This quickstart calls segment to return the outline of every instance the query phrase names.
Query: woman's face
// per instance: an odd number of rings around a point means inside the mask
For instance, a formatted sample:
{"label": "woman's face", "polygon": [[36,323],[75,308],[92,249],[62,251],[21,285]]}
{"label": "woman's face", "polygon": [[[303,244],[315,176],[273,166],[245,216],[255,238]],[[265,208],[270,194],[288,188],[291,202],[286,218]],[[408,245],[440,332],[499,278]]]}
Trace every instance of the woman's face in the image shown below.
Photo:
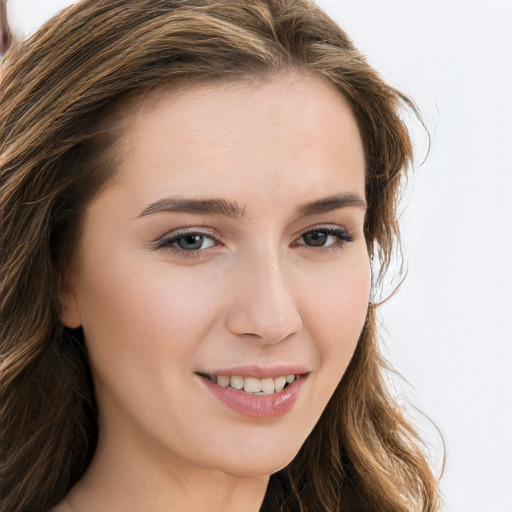
{"label": "woman's face", "polygon": [[354,351],[366,316],[370,285],[369,260],[363,230],[365,210],[363,149],[356,121],[340,94],[316,77],[284,73],[261,83],[212,84],[181,92],[166,92],[145,101],[125,123],[117,172],[88,206],[63,299],[62,319],[69,327],[83,326],[100,412],[100,447],[110,442],[125,454],[157,459],[168,467],[213,469],[239,476],[270,474],[290,463],[313,428],[344,373]]}

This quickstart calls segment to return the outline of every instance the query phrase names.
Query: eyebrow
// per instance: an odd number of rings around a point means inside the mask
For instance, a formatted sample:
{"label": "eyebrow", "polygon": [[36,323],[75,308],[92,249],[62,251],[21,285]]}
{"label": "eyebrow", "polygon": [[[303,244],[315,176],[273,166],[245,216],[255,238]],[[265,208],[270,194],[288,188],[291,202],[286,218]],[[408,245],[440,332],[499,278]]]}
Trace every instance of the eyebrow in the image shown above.
{"label": "eyebrow", "polygon": [[[201,199],[174,197],[168,197],[151,204],[142,211],[139,217],[142,217],[156,213],[165,212],[180,212],[204,215],[209,214],[214,214],[221,215],[232,218],[242,218],[245,212],[245,208],[240,207],[237,202],[214,198],[212,199]],[[304,216],[325,213],[334,210],[346,207],[357,207],[366,210],[367,205],[364,199],[355,194],[349,193],[344,193],[328,196],[308,202],[297,207],[297,213]]]}
{"label": "eyebrow", "polygon": [[244,213],[244,209],[240,207],[237,203],[221,199],[192,199],[177,197],[168,197],[151,204],[143,210],[139,217],[143,217],[152,214],[160,212],[182,212],[196,214],[216,214],[236,218],[243,217]]}
{"label": "eyebrow", "polygon": [[317,199],[299,206],[298,212],[303,215],[310,215],[319,214],[346,207],[357,207],[366,211],[367,205],[365,200],[356,194],[350,193],[343,193],[341,194],[337,194]]}

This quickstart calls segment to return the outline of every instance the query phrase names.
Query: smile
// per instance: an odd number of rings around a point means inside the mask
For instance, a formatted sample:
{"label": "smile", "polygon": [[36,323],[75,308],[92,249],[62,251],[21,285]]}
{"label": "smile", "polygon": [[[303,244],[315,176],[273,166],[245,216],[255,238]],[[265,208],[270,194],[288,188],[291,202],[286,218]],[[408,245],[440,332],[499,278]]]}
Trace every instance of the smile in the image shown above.
{"label": "smile", "polygon": [[216,375],[201,374],[202,376],[224,388],[230,388],[247,393],[263,396],[281,392],[285,388],[296,380],[296,376],[292,374],[284,376],[262,378],[250,377],[243,377],[238,375],[230,376],[222,375],[214,376]]}
{"label": "smile", "polygon": [[272,377],[266,377],[258,378],[253,376],[227,375],[214,375],[202,373],[197,374],[206,387],[222,403],[239,414],[257,419],[280,417],[291,411],[297,399],[299,392],[310,372],[301,374],[291,374]]}

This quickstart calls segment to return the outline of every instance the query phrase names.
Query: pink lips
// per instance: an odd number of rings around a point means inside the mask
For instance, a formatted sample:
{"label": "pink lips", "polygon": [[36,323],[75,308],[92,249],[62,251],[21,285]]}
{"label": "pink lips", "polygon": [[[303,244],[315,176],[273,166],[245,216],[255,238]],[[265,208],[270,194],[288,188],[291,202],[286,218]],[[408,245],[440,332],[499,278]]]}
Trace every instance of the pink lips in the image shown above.
{"label": "pink lips", "polygon": [[[220,401],[235,411],[246,416],[256,418],[272,418],[281,416],[289,412],[292,408],[298,396],[298,392],[308,376],[306,372],[288,371],[292,368],[288,367],[283,373],[284,368],[277,369],[272,373],[265,372],[267,376],[289,375],[294,374],[297,376],[295,381],[285,387],[282,391],[267,395],[262,395],[252,394],[237,390],[230,387],[223,387],[213,382],[205,377],[200,377],[203,383]],[[242,369],[231,369],[227,371],[215,374],[250,376],[250,375],[260,378],[264,377],[263,372],[255,368],[249,369],[246,367]]]}

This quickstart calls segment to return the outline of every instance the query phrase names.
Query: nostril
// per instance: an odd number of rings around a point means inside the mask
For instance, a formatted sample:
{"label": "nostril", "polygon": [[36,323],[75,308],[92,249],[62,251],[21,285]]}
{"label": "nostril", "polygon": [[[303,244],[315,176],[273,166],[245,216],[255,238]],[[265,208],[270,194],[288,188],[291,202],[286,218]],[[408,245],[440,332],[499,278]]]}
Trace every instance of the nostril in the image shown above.
{"label": "nostril", "polygon": [[279,317],[270,315],[264,318],[259,318],[251,314],[241,315],[236,319],[232,318],[228,324],[231,331],[237,334],[262,343],[278,343],[292,336],[300,331],[302,324],[302,320],[297,310],[295,316],[283,317]]}
{"label": "nostril", "polygon": [[[287,281],[279,264],[271,261],[276,259],[268,257],[265,261],[251,269],[244,265],[243,274],[238,274],[237,286],[233,288],[233,294],[227,317],[227,326],[230,331],[240,336],[244,336],[265,343],[277,343],[300,331],[303,323],[298,304],[292,288]],[[239,286],[242,281],[244,286]]]}

